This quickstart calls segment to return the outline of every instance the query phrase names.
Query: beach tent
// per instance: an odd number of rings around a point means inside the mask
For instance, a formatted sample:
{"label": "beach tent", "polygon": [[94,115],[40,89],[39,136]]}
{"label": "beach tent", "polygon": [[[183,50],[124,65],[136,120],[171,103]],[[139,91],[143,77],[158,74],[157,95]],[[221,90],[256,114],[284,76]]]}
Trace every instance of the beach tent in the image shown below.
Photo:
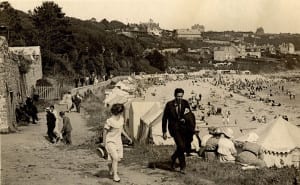
{"label": "beach tent", "polygon": [[135,89],[135,88],[133,84],[129,84],[128,80],[126,83],[123,79],[123,81],[116,82],[118,83],[114,86],[117,87],[118,87],[122,90],[131,91]]}
{"label": "beach tent", "polygon": [[163,108],[158,104],[154,104],[150,109],[150,110],[143,115],[140,120],[140,125],[138,130],[137,139],[140,143],[149,143],[157,145],[174,145],[174,141],[171,137],[167,131],[168,136],[167,140],[164,140],[162,136],[162,122]]}
{"label": "beach tent", "polygon": [[138,127],[139,129],[140,123],[140,119],[143,115],[149,111],[154,104],[156,104],[160,105],[160,102],[156,101],[132,101],[129,110],[129,128],[128,133],[131,138],[137,139]]}
{"label": "beach tent", "polygon": [[176,74],[168,74],[168,80],[175,80],[173,81],[177,80],[177,78]]}
{"label": "beach tent", "polygon": [[70,110],[70,107],[71,109],[73,103],[72,100],[72,95],[70,94],[64,94],[62,99],[59,103],[59,105],[61,109],[60,111],[66,111]]}
{"label": "beach tent", "polygon": [[127,82],[131,82],[129,83],[134,82],[134,79],[132,77],[128,76],[127,80],[129,81]]}
{"label": "beach tent", "polygon": [[120,89],[116,87],[117,88],[115,88],[110,91],[106,91],[105,94],[106,92],[106,97],[104,101],[104,102],[106,105],[114,99],[116,100],[115,98],[119,96],[122,97],[126,98],[126,99],[130,97],[129,93],[121,90],[122,89]]}
{"label": "beach tent", "polygon": [[126,97],[118,95],[115,95],[113,98],[108,101],[105,102],[107,106],[112,106],[112,105],[117,103],[124,104],[128,101]]}
{"label": "beach tent", "polygon": [[125,109],[124,113],[124,117],[125,123],[124,128],[127,134],[128,132],[129,134],[129,112],[131,104],[133,101],[142,101],[142,99],[132,98],[128,98],[127,102],[125,103],[124,104]]}
{"label": "beach tent", "polygon": [[115,85],[115,87],[118,87],[123,90],[123,89],[127,89],[127,85],[122,81],[118,81]]}
{"label": "beach tent", "polygon": [[143,77],[139,75],[135,75],[134,77],[136,80],[140,80],[144,78]]}
{"label": "beach tent", "polygon": [[[300,156],[300,128],[292,124],[280,117],[275,120],[266,124],[261,126],[251,132],[256,133],[259,137],[257,143],[262,146],[263,152],[263,158],[266,163],[268,167],[273,166],[281,167],[285,166],[289,166],[293,165],[299,168]],[[248,138],[248,134],[247,134],[237,139],[239,141],[244,141]]]}

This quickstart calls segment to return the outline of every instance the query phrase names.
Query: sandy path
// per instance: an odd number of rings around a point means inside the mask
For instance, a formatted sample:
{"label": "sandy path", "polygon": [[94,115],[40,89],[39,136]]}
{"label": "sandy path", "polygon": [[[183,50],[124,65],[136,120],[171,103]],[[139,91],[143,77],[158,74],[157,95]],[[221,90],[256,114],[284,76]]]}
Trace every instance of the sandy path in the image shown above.
{"label": "sandy path", "polygon": [[[53,145],[45,139],[47,127],[44,113],[39,114],[40,122],[36,125],[32,125],[19,127],[20,132],[6,135],[0,135],[1,143],[1,181],[3,185],[51,185],[55,184],[78,185],[109,184],[114,184],[107,172],[107,161],[99,157],[96,152],[86,147],[85,143],[94,133],[90,131],[81,115],[73,112],[66,114],[70,117],[73,128],[72,138],[73,142],[73,146],[66,146],[61,143]],[[119,184],[134,185],[161,184],[167,185],[176,184],[173,179],[165,177],[166,173],[171,173],[160,170],[154,170],[139,166],[125,166],[120,164],[120,176],[122,180]]]}

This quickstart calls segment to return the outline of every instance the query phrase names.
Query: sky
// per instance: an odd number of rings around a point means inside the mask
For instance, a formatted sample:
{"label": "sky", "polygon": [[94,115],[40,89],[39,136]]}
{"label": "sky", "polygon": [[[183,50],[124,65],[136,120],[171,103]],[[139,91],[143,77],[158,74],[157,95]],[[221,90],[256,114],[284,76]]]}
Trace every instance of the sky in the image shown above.
{"label": "sky", "polygon": [[[300,0],[52,0],[59,5],[67,16],[79,18],[85,20],[93,17],[100,21],[105,18],[110,21],[113,20],[118,20],[124,23],[136,23],[147,22],[150,18],[159,24],[161,28],[171,30],[176,29],[189,28],[195,24],[205,25],[205,31],[251,31],[255,32],[258,27],[263,27],[266,33],[300,33]],[[8,0],[12,7],[26,12],[42,5],[43,0]]]}

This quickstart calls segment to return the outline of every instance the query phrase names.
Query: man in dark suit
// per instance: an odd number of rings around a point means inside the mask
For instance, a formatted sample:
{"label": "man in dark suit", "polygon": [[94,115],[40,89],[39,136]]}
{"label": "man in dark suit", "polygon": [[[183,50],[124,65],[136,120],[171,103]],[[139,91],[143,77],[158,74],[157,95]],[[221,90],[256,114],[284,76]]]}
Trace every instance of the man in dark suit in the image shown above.
{"label": "man in dark suit", "polygon": [[56,119],[55,115],[51,112],[50,108],[46,108],[46,117],[48,130],[47,131],[48,137],[51,143],[55,143],[57,139],[57,137],[55,133],[54,134],[54,130],[56,125]]}
{"label": "man in dark suit", "polygon": [[192,126],[188,125],[190,121],[185,120],[185,115],[190,113],[191,111],[188,101],[187,101],[183,99],[184,91],[184,90],[180,88],[176,88],[174,92],[175,99],[173,100],[168,102],[165,107],[162,120],[162,126],[163,138],[167,140],[167,136],[166,134],[167,130],[166,128],[168,122],[168,130],[171,136],[173,137],[177,147],[174,153],[171,158],[172,160],[172,169],[175,169],[175,163],[177,158],[179,159],[180,167],[180,172],[184,174],[185,172],[186,165],[184,152],[186,151],[188,144],[190,141],[189,132],[190,134],[190,128],[195,126]]}

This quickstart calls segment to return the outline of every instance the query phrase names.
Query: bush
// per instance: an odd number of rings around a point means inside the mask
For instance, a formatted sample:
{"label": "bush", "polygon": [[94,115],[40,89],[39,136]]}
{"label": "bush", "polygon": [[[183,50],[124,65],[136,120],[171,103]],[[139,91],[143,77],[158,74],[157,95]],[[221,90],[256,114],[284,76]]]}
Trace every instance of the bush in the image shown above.
{"label": "bush", "polygon": [[103,92],[96,92],[97,96],[93,94],[89,94],[83,99],[82,106],[89,116],[88,115],[87,122],[89,127],[91,127],[91,130],[95,131],[95,135],[91,140],[90,145],[94,145],[97,143],[102,142],[102,133],[104,124],[109,115],[109,110],[105,107],[104,106],[103,101],[105,97],[104,94],[103,89],[99,89]]}

